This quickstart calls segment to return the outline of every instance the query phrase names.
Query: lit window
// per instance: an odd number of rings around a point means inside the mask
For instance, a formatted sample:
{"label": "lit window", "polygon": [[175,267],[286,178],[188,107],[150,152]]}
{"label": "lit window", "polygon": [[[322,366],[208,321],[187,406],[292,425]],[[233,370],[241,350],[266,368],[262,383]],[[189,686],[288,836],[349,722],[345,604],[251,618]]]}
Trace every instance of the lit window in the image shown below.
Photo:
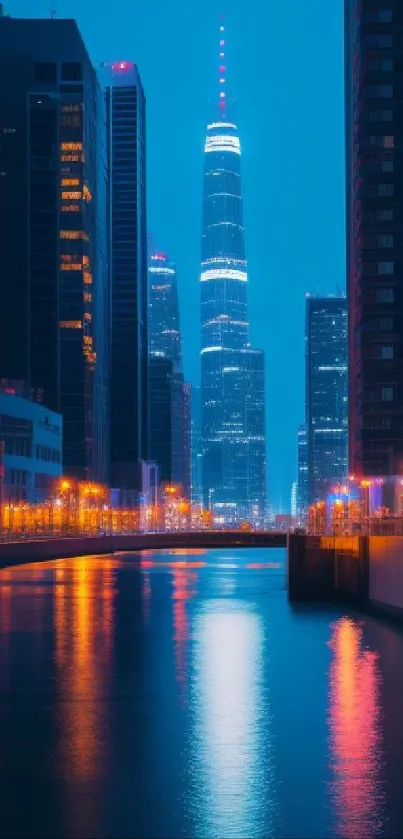
{"label": "lit window", "polygon": [[83,257],[83,266],[89,266],[89,257],[85,255]]}
{"label": "lit window", "polygon": [[88,285],[92,284],[92,274],[88,271],[84,271],[83,274],[83,278],[84,284]]}
{"label": "lit window", "polygon": [[86,290],[83,294],[83,298],[84,302],[92,303],[92,295],[90,292],[86,292]]}
{"label": "lit window", "polygon": [[78,320],[72,320],[68,321],[60,321],[59,324],[60,328],[67,329],[82,329],[82,322]]}
{"label": "lit window", "polygon": [[62,154],[60,157],[61,162],[77,162],[81,160],[80,156],[77,154]]}
{"label": "lit window", "polygon": [[387,386],[389,387],[383,387],[382,390],[382,401],[393,401],[394,395],[394,390],[392,386]]}
{"label": "lit window", "polygon": [[388,346],[382,346],[381,349],[381,359],[384,360],[392,360],[394,357],[394,347],[390,345],[386,345]]}
{"label": "lit window", "polygon": [[61,196],[62,200],[78,200],[82,198],[82,195],[81,191],[62,191]]}
{"label": "lit window", "polygon": [[72,204],[63,204],[61,207],[61,211],[66,212],[80,212],[80,205],[75,203],[70,203]]}
{"label": "lit window", "polygon": [[63,187],[72,186],[79,186],[80,184],[80,179],[78,178],[62,178],[61,182],[61,186]]}
{"label": "lit window", "polygon": [[390,135],[386,135],[383,139],[384,140],[383,144],[384,148],[394,148],[395,143],[394,140],[394,136]]}
{"label": "lit window", "polygon": [[83,147],[83,143],[81,142],[61,142],[60,147],[61,151],[82,151]]}
{"label": "lit window", "polygon": [[88,240],[88,235],[83,231],[60,230],[60,239],[77,240]]}
{"label": "lit window", "polygon": [[80,261],[79,263],[63,264],[60,265],[60,270],[63,271],[81,271],[82,269],[82,265]]}

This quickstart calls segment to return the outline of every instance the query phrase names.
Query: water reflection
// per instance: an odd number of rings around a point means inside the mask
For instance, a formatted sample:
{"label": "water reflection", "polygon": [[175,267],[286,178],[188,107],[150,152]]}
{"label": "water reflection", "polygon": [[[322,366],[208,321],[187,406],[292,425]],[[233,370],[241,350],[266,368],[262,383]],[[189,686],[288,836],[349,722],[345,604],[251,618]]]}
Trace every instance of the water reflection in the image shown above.
{"label": "water reflection", "polygon": [[95,805],[95,796],[86,796],[89,789],[102,791],[102,779],[109,761],[106,716],[108,712],[105,697],[110,682],[112,658],[113,603],[112,564],[108,559],[98,560],[84,558],[79,563],[55,569],[54,599],[54,631],[56,678],[58,697],[56,709],[58,736],[55,772],[66,781],[70,804],[69,810],[72,821],[71,828],[74,835],[88,835],[94,827],[94,817],[98,809]]}
{"label": "water reflection", "polygon": [[188,570],[185,568],[176,568],[172,571],[173,583],[173,603],[174,643],[176,670],[176,674],[179,686],[181,702],[184,704],[186,697],[187,674],[188,670],[187,663],[187,650],[189,638],[189,631],[187,611],[187,602],[197,594],[197,572]]}
{"label": "water reflection", "polygon": [[267,729],[267,692],[264,697],[262,681],[263,626],[261,616],[242,601],[223,599],[211,600],[196,614],[193,629],[195,644],[192,666],[191,705],[193,727],[192,756],[192,793],[189,805],[193,818],[192,835],[216,837],[246,837],[272,835],[266,818],[271,809],[267,770],[271,759],[271,744]]}
{"label": "water reflection", "polygon": [[384,805],[383,786],[383,761],[381,731],[381,688],[377,654],[364,647],[362,630],[354,620],[345,617],[334,623],[331,642],[333,656],[330,671],[329,718],[332,780],[330,792],[336,820],[335,829],[336,835],[350,839],[378,836],[384,827],[383,810]]}

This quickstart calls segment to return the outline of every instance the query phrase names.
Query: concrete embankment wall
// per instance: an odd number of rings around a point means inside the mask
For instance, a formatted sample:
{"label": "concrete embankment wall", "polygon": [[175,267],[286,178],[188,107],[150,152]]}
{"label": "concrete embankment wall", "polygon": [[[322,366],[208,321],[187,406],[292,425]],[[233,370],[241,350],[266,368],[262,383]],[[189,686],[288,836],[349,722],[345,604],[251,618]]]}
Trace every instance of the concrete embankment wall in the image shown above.
{"label": "concrete embankment wall", "polygon": [[403,619],[403,537],[383,537],[371,536],[369,540],[369,603],[375,609]]}
{"label": "concrete embankment wall", "polygon": [[288,558],[288,589],[290,601],[304,601],[321,602],[340,600],[346,600],[363,605],[368,599],[369,566],[368,561],[368,540],[364,537],[313,537],[305,535],[291,535],[289,539]]}
{"label": "concrete embankment wall", "polygon": [[314,602],[339,601],[349,603],[368,610],[375,610],[380,614],[394,616],[403,619],[403,537],[380,537],[376,536],[344,537],[316,537],[298,536],[290,536],[288,556],[288,587],[290,600],[296,602],[310,601]]}

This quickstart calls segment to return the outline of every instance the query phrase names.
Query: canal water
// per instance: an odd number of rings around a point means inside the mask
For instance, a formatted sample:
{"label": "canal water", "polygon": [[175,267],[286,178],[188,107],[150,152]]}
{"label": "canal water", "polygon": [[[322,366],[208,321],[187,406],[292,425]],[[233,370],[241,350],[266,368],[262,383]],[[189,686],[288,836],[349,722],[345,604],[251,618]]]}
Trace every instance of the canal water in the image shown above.
{"label": "canal water", "polygon": [[399,628],[339,608],[290,608],[286,597],[283,551],[236,550],[157,552],[101,558],[85,557],[0,571],[0,837],[140,838],[191,837],[248,839],[252,837],[320,837],[403,837],[403,634]]}

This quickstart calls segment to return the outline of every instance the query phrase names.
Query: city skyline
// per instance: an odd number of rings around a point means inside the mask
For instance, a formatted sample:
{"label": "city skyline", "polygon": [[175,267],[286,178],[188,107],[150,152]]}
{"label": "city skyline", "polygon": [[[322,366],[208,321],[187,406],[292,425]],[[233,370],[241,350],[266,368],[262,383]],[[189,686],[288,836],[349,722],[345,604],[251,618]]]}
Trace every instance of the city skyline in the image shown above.
{"label": "city skyline", "polygon": [[[210,0],[200,10],[188,9],[178,0],[168,9],[158,0],[134,10],[127,0],[116,2],[113,16],[103,3],[57,0],[57,15],[76,17],[95,67],[110,59],[128,58],[138,63],[147,98],[148,226],[178,264],[179,300],[182,322],[185,377],[193,383],[197,380],[199,364],[199,248],[201,208],[203,129],[208,117],[208,99],[214,95],[216,83],[216,30],[220,10],[225,13],[230,36],[231,88],[237,94],[243,138],[243,178],[246,227],[248,231],[249,297],[252,342],[266,350],[268,489],[271,504],[288,506],[290,487],[296,476],[295,438],[304,403],[304,300],[306,292],[335,293],[345,282],[344,248],[343,25],[343,4],[333,4],[324,22],[319,0],[302,9],[299,0],[293,0],[286,10],[279,6],[259,9],[259,21],[239,2],[219,8]],[[31,0],[7,0],[7,10],[14,15],[47,15],[51,13]],[[171,213],[172,197],[184,210],[179,220],[178,209]],[[278,31],[287,32],[287,47],[279,44]],[[330,141],[318,145],[324,126]],[[304,213],[295,196],[304,193]],[[287,242],[290,225],[293,229],[293,248]],[[281,148],[276,139],[278,120],[281,127]],[[318,78],[317,66],[327,68],[323,78]],[[161,125],[170,126],[162,141]],[[312,166],[317,173],[312,190]],[[303,44],[300,38],[301,27],[305,31]]]}

